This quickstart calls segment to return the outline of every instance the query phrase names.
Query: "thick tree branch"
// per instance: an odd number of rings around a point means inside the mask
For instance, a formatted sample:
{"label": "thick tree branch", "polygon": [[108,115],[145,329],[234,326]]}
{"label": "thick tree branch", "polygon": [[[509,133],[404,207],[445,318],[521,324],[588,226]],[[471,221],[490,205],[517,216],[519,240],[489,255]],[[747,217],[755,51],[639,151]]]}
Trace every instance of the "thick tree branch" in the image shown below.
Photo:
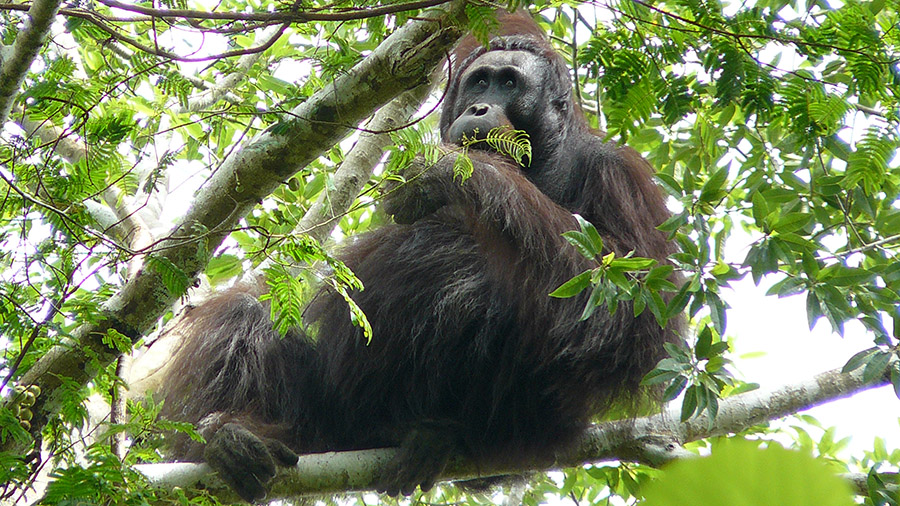
{"label": "thick tree branch", "polygon": [[[439,9],[397,30],[364,60],[293,110],[291,128],[279,133],[263,132],[225,162],[200,191],[191,208],[168,239],[154,246],[152,254],[161,257],[192,280],[200,273],[223,240],[249,211],[284,181],[346,136],[357,124],[398,93],[415,87],[426,81],[447,50],[462,34],[462,2],[455,2],[447,9]],[[104,336],[111,328],[135,340],[155,325],[157,320],[182,294],[167,291],[161,275],[152,269],[145,267],[103,305],[103,319],[81,325],[73,334],[71,342],[51,349],[23,376],[21,383],[39,385],[43,393],[33,407],[32,431],[39,431],[49,417],[60,409],[68,385],[83,385],[120,354],[103,343]]]}
{"label": "thick tree branch", "polygon": [[691,420],[679,426],[679,438],[685,442],[692,441],[706,437],[738,432],[763,422],[779,418],[826,403],[851,396],[859,392],[889,383],[887,378],[878,378],[872,381],[864,381],[863,376],[863,367],[850,373],[841,373],[838,369],[819,374],[807,381],[778,388],[770,391],[760,390],[733,397],[721,406],[712,429],[708,427],[709,421],[705,415]]}
{"label": "thick tree branch", "polygon": [[425,84],[400,95],[393,101],[380,109],[373,117],[372,121],[365,127],[367,131],[361,133],[358,141],[348,153],[341,165],[335,172],[332,178],[332,189],[324,191],[296,226],[298,232],[311,234],[319,243],[325,240],[340,219],[348,210],[370,177],[374,168],[383,157],[385,147],[391,143],[390,132],[405,124],[415,113],[430,90],[430,85]]}
{"label": "thick tree branch", "polygon": [[[478,468],[460,459],[453,460],[443,476],[443,480],[461,480],[479,477],[522,473],[527,471],[556,469],[612,460],[639,462],[657,467],[676,459],[695,455],[682,448],[681,444],[707,437],[742,431],[762,422],[780,418],[815,406],[847,397],[867,389],[884,385],[888,380],[863,381],[861,369],[848,374],[833,370],[818,375],[810,380],[765,392],[755,391],[722,400],[716,422],[711,424],[705,415],[679,423],[679,406],[671,405],[659,414],[634,420],[605,422],[594,426],[585,433],[581,443],[574,451],[560,456],[553,462],[521,462],[518,466],[493,469]],[[282,470],[274,480],[268,496],[269,500],[316,494],[371,490],[374,476],[394,454],[393,448],[360,451],[303,455],[296,467]],[[223,500],[238,500],[204,463],[141,464],[136,468],[146,476],[153,486],[168,489],[179,487],[189,489],[201,484]]]}
{"label": "thick tree branch", "polygon": [[43,44],[61,3],[59,0],[35,0],[28,10],[28,17],[24,27],[16,38],[12,51],[3,51],[0,63],[0,126],[6,121],[27,72]]}

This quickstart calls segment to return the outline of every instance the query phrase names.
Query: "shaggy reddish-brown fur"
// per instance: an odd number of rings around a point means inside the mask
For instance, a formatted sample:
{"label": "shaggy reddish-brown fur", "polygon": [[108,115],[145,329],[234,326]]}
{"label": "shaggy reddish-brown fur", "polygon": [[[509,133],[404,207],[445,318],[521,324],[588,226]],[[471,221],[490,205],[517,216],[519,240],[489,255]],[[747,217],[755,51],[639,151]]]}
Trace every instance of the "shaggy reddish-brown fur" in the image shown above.
{"label": "shaggy reddish-brown fur", "polygon": [[[563,232],[577,228],[574,212],[596,225],[608,250],[654,258],[664,263],[673,249],[656,227],[669,216],[647,162],[631,149],[607,143],[590,130],[573,101],[568,68],[530,20],[513,15],[486,49],[469,39],[455,51],[454,80],[449,83],[439,127],[446,142],[451,126],[487,95],[478,95],[466,80],[471,65],[483,65],[485,54],[518,55],[536,71],[523,74],[520,69],[484,68],[484,86],[500,71],[516,77],[502,82],[499,117],[531,135],[533,161],[525,168],[497,154],[473,152],[475,174],[463,184],[453,179],[453,154],[393,193],[385,204],[397,222],[354,238],[340,256],[365,284],[365,290],[353,296],[373,326],[371,344],[351,322],[344,301],[324,289],[306,311],[306,321],[316,326],[317,343],[299,328],[282,339],[272,330],[268,310],[251,294],[233,289],[195,310],[191,317],[192,334],[178,354],[167,389],[165,409],[168,417],[198,423],[209,437],[205,458],[247,499],[260,498],[276,463],[291,463],[293,452],[401,446],[397,458],[379,480],[378,488],[393,494],[431,485],[451,454],[458,453],[485,464],[548,458],[573,443],[592,418],[618,399],[635,397],[641,378],[664,356],[663,343],[675,341],[674,329],[661,329],[648,310],[636,318],[629,303],[622,303],[613,315],[601,307],[586,321],[578,320],[588,295],[558,300],[547,295],[573,276],[594,266],[562,238]],[[202,447],[183,444],[175,450],[180,458],[200,459]]]}

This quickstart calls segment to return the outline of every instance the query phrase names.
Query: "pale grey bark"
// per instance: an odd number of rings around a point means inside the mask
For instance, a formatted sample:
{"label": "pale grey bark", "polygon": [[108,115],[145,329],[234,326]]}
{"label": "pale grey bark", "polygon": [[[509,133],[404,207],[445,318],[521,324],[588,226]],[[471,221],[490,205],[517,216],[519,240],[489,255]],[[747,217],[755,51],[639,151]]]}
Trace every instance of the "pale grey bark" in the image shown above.
{"label": "pale grey bark", "polygon": [[365,127],[366,131],[360,134],[358,141],[348,153],[341,165],[333,175],[330,189],[326,189],[301,220],[296,228],[297,232],[309,234],[319,242],[324,241],[350,207],[371,176],[373,170],[384,155],[384,150],[391,142],[390,132],[406,124],[420,106],[431,88],[429,84],[424,84],[400,95],[379,110]]}
{"label": "pale grey bark", "polygon": [[[437,8],[397,30],[366,58],[291,112],[291,127],[278,134],[267,131],[254,138],[224,163],[199,192],[191,208],[168,239],[155,247],[155,254],[166,259],[191,278],[195,278],[224,239],[253,207],[292,175],[334,145],[364,119],[400,92],[417,87],[428,80],[433,70],[456,40],[462,35],[462,2],[454,2],[443,8]],[[102,338],[111,328],[135,340],[154,327],[158,319],[182,294],[167,291],[160,274],[144,267],[103,305],[104,318],[81,326],[73,334],[73,342],[49,350],[23,377],[21,383],[39,385],[43,393],[33,407],[32,431],[40,430],[49,415],[58,411],[63,397],[62,378],[84,386],[104,366],[116,358],[118,353],[102,343]]]}
{"label": "pale grey bark", "polygon": [[632,422],[616,422],[602,425],[589,433],[582,448],[585,458],[613,449],[615,454],[609,457],[642,462],[657,466],[678,457],[678,449],[682,444],[708,437],[725,435],[741,431],[763,422],[781,418],[823,404],[835,401],[874,387],[886,384],[887,378],[878,378],[872,381],[865,381],[862,376],[864,370],[858,369],[849,373],[843,373],[839,370],[827,371],[803,382],[786,385],[770,390],[757,390],[721,400],[715,421],[711,423],[706,413],[680,423],[680,405],[670,405],[659,414],[637,419]]}
{"label": "pale grey bark", "polygon": [[0,126],[7,120],[15,99],[18,94],[27,72],[43,44],[59,9],[61,1],[57,0],[34,0],[28,12],[24,26],[16,38],[11,51],[2,51],[3,58],[0,62]]}
{"label": "pale grey bark", "polygon": [[[673,404],[657,415],[625,421],[615,421],[599,424],[588,430],[576,450],[551,462],[523,462],[518,466],[493,469],[477,468],[464,460],[453,460],[443,476],[443,480],[462,480],[480,477],[523,473],[528,471],[556,469],[612,460],[638,462],[658,467],[672,460],[696,456],[683,448],[681,444],[707,437],[740,431],[765,421],[777,419],[818,405],[838,400],[886,383],[885,378],[867,382],[862,379],[862,369],[846,374],[833,370],[818,375],[810,380],[768,391],[754,391],[722,400],[716,421],[711,425],[706,415],[690,419],[683,423],[679,421],[679,406]],[[298,467],[281,469],[271,485],[268,500],[309,495],[371,490],[375,474],[395,454],[392,448],[300,456]],[[180,463],[138,465],[137,469],[145,475],[153,486],[166,489],[177,487],[189,489],[201,484],[223,500],[231,500],[236,498],[205,464]]]}

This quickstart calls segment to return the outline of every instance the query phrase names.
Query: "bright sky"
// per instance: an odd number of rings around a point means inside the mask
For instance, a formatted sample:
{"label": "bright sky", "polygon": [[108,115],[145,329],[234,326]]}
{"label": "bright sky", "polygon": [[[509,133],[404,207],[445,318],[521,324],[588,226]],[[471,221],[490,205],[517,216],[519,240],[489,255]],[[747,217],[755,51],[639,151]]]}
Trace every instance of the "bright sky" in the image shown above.
{"label": "bright sky", "polygon": [[[819,373],[842,367],[852,355],[873,345],[872,336],[864,331],[862,325],[852,322],[847,324],[843,338],[831,332],[830,324],[823,318],[810,332],[806,317],[805,298],[803,294],[780,299],[774,296],[766,297],[765,292],[770,284],[765,281],[756,288],[749,275],[744,280],[732,284],[735,290],[724,292],[723,297],[732,307],[728,312],[728,334],[736,336],[732,357],[736,362],[735,367],[744,379],[759,383],[764,387],[775,387],[808,379]],[[854,456],[861,457],[861,450],[872,448],[873,437],[878,436],[885,438],[889,449],[900,446],[900,403],[890,387],[883,387],[812,409],[806,413],[815,417],[826,427],[837,426],[837,439],[852,435],[850,450]],[[763,356],[740,358],[744,354],[764,352]]]}

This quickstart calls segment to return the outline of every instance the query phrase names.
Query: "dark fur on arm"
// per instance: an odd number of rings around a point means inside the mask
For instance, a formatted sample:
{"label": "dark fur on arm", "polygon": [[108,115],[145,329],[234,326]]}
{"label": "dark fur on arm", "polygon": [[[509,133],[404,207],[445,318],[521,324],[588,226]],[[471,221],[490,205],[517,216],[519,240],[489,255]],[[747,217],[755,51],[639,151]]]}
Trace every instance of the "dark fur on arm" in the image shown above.
{"label": "dark fur on arm", "polygon": [[[473,175],[465,182],[454,176],[453,167],[458,153],[450,152],[430,167],[418,158],[406,172],[406,183],[388,192],[384,207],[387,213],[393,215],[398,223],[412,223],[446,206],[445,213],[452,213],[462,220],[468,220],[473,229],[484,227],[484,233],[505,237],[518,255],[534,256],[538,261],[556,257],[567,243],[557,231],[573,229],[577,226],[571,212],[562,208],[550,199],[530,182],[516,163],[502,156],[476,151],[468,153],[474,165]],[[533,226],[536,221],[542,222],[541,228]]]}

